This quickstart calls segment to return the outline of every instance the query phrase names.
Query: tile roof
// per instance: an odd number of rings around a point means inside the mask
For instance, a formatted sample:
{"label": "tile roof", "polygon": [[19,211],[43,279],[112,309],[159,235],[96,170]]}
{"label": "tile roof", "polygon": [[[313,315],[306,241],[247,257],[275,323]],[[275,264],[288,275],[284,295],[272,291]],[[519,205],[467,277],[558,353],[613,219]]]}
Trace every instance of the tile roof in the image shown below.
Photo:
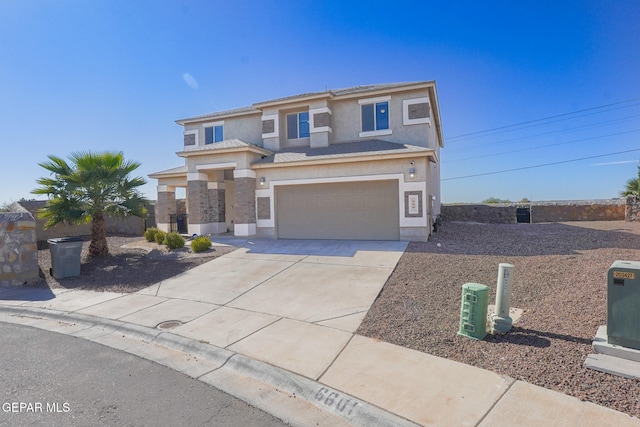
{"label": "tile roof", "polygon": [[149,174],[148,176],[153,177],[159,176],[161,175],[165,175],[186,174],[187,172],[187,165],[177,167]]}
{"label": "tile roof", "polygon": [[243,107],[229,110],[221,111],[193,117],[176,120],[177,123],[202,120],[209,119],[214,119],[219,117],[223,117],[236,115],[246,113],[260,113],[261,111],[257,109],[252,106],[246,106],[248,107]]}
{"label": "tile roof", "polygon": [[256,161],[252,164],[272,164],[296,162],[355,157],[365,155],[368,156],[413,153],[419,153],[432,152],[433,150],[423,147],[407,144],[401,144],[375,139],[361,141],[331,144],[327,147],[314,148],[306,147],[287,148]]}
{"label": "tile roof", "polygon": [[234,138],[230,139],[224,140],[223,141],[202,146],[196,146],[184,150],[181,152],[186,153],[200,151],[214,151],[219,150],[245,147],[256,147],[264,150],[263,148],[258,146],[254,144],[248,143],[238,139]]}
{"label": "tile roof", "polygon": [[400,88],[406,86],[410,86],[431,83],[431,81],[416,81],[414,82],[388,83],[384,84],[362,85],[353,87],[338,89],[328,89],[324,91],[310,92],[268,100],[256,103],[250,106],[207,114],[178,120],[175,122],[179,123],[212,119],[246,113],[258,113],[262,111],[256,107],[257,105],[283,102],[317,96],[338,97],[390,89]]}

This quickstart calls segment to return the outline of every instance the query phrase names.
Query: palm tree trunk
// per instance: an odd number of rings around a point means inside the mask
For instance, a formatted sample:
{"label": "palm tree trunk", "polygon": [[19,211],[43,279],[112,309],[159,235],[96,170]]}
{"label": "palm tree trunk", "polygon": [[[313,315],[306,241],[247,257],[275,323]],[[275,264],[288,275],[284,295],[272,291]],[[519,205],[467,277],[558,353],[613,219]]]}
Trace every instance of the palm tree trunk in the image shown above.
{"label": "palm tree trunk", "polygon": [[91,241],[89,248],[89,256],[99,256],[108,255],[109,251],[106,236],[105,220],[102,212],[94,213],[92,220],[91,231],[92,234]]}

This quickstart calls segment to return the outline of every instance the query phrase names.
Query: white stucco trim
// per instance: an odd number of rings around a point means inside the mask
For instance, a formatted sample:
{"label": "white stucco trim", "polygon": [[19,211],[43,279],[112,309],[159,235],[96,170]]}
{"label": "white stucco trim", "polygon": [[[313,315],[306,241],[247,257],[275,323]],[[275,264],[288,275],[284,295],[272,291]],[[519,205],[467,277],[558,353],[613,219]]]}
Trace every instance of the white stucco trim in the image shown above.
{"label": "white stucco trim", "polygon": [[234,178],[256,178],[256,173],[254,170],[248,169],[234,169],[233,174]]}
{"label": "white stucco trim", "polygon": [[236,223],[235,225],[234,223],[234,235],[237,236],[244,236],[242,237],[256,235],[257,228],[255,223],[245,224],[240,224]]}
{"label": "white stucco trim", "polygon": [[358,102],[359,105],[369,104],[381,102],[385,102],[390,101],[391,97],[390,95],[386,95],[388,96],[383,96],[371,98],[359,99]]}
{"label": "white stucco trim", "polygon": [[163,231],[168,233],[170,230],[170,224],[168,223],[157,223],[156,225],[159,230]]}
{"label": "white stucco trim", "polygon": [[220,126],[224,126],[224,120],[220,120],[222,121],[209,122],[201,124],[203,128],[210,127]]}
{"label": "white stucco trim", "polygon": [[[195,146],[192,147],[195,147],[200,146],[199,133],[198,129],[194,129],[192,130],[187,130],[183,131],[183,134],[184,136],[189,135],[195,135]],[[191,147],[193,146],[189,146],[187,147]]]}
{"label": "white stucco trim", "polygon": [[362,138],[367,137],[388,135],[389,135],[393,134],[391,129],[385,129],[383,130],[372,131],[360,132],[358,136]]}
{"label": "white stucco trim", "polygon": [[224,190],[225,188],[225,183],[223,182],[208,182],[207,184],[207,188],[210,189],[219,189]]}
{"label": "white stucco trim", "polygon": [[430,117],[425,118],[413,119],[409,119],[409,106],[414,104],[425,103],[429,104],[429,112],[431,109],[430,101],[428,97],[424,97],[418,98],[413,99],[403,100],[403,125],[430,124]]}
{"label": "white stucco trim", "polygon": [[187,181],[207,181],[208,177],[206,173],[190,172],[192,173],[187,173]]}
{"label": "white stucco trim", "polygon": [[311,109],[309,111],[310,121],[309,119],[310,129],[310,133],[328,132],[332,133],[332,127],[328,126],[315,127],[315,122],[313,119],[313,115],[315,114],[328,113],[332,115],[331,109],[327,107],[321,107],[317,108]]}
{"label": "white stucco trim", "polygon": [[274,132],[270,133],[262,133],[262,138],[266,138],[279,137],[279,118],[278,114],[272,114],[268,115],[263,115],[261,119],[261,121],[270,120],[274,120]]}
{"label": "white stucco trim", "polygon": [[188,233],[191,235],[195,234],[199,235],[218,234],[222,234],[227,232],[227,227],[226,223],[222,222],[223,223],[216,223],[194,224],[188,224]]}
{"label": "white stucco trim", "polygon": [[196,170],[200,171],[201,170],[219,170],[234,169],[238,166],[236,162],[225,162],[227,163],[222,163],[204,164],[196,165]]}
{"label": "white stucco trim", "polygon": [[[399,227],[427,227],[427,183],[424,181],[417,181],[405,182],[405,177],[403,173],[395,174],[366,175],[337,177],[282,180],[270,181],[270,188],[260,189],[256,189],[256,207],[258,197],[269,197],[271,217],[270,219],[257,220],[257,226],[261,228],[275,227],[275,219],[276,215],[275,206],[275,190],[277,186],[331,183],[339,183],[365,181],[397,180],[399,184],[398,194],[399,218]],[[423,217],[417,218],[405,218],[405,212],[404,193],[407,191],[423,191],[422,201]]]}
{"label": "white stucco trim", "polygon": [[175,186],[163,185],[162,184],[157,186],[157,192],[175,192]]}
{"label": "white stucco trim", "polygon": [[[400,227],[427,227],[428,211],[427,213],[428,200],[427,183],[424,181],[419,181],[415,182],[413,181],[407,182],[401,181],[399,188],[400,225]],[[418,191],[422,192],[422,207],[423,217],[412,217],[408,218],[404,217],[405,213],[405,206],[404,193],[408,191]]]}

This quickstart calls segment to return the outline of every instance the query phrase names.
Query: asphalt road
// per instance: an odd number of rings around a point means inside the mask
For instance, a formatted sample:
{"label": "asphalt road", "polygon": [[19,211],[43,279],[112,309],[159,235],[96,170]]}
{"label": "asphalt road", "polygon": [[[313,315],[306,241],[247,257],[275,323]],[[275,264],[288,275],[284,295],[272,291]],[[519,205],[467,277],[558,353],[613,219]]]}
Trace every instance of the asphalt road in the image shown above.
{"label": "asphalt road", "polygon": [[0,322],[0,426],[177,426],[284,426],[288,424],[217,389],[150,361],[90,341],[24,326]]}

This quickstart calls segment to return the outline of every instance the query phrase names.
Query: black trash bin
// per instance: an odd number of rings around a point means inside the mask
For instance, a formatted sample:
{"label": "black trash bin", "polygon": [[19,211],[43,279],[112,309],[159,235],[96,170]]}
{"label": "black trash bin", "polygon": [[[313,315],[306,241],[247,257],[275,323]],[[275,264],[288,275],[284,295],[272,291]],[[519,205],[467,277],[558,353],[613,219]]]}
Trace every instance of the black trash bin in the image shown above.
{"label": "black trash bin", "polygon": [[58,279],[75,276],[80,276],[82,244],[82,239],[75,237],[63,237],[61,238],[55,238],[47,240],[50,249],[51,259],[51,274],[54,278]]}

